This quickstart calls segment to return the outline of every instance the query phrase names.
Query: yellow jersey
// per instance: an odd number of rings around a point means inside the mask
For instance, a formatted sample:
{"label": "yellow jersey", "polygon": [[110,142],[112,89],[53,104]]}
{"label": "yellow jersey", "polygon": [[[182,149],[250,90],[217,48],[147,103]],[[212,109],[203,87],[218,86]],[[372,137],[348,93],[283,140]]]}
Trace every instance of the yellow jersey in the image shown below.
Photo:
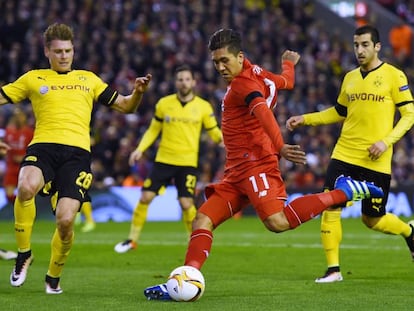
{"label": "yellow jersey", "polygon": [[[402,71],[387,63],[384,63],[364,76],[359,68],[352,70],[345,75],[338,98],[337,106],[318,113],[304,115],[306,125],[328,124],[340,120],[344,120],[341,132],[332,154],[332,158],[379,172],[391,174],[391,163],[393,151],[393,144],[399,140],[412,126],[414,122],[414,109],[412,93],[409,88],[406,76]],[[373,144],[381,139],[389,148],[376,160],[371,160],[367,149]],[[402,116],[394,127],[395,115],[398,108]],[[337,113],[335,118],[334,111]]]}
{"label": "yellow jersey", "polygon": [[30,144],[39,143],[55,143],[79,147],[90,152],[90,124],[93,105],[108,86],[108,85],[92,72],[83,70],[75,70],[65,73],[59,73],[50,69],[39,69],[30,71],[24,74],[15,81],[2,87],[2,92],[8,100],[16,104],[28,98],[31,102],[36,122],[35,127],[34,136]]}
{"label": "yellow jersey", "polygon": [[161,136],[155,160],[154,161],[172,165],[197,167],[200,139],[203,128],[205,129],[214,142],[220,142],[222,139],[222,135],[217,123],[211,104],[200,97],[196,96],[190,101],[184,104],[181,103],[176,94],[172,94],[164,97],[159,100],[155,107],[155,113],[149,128],[144,134],[137,148],[139,150],[143,152],[157,139],[161,132]]}

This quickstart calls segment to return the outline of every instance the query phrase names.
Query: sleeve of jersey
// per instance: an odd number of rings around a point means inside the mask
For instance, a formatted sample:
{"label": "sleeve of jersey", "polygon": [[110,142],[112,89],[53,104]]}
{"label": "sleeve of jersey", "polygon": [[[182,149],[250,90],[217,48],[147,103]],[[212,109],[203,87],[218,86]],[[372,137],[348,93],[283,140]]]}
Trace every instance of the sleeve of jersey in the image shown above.
{"label": "sleeve of jersey", "polygon": [[18,103],[22,101],[27,98],[28,98],[29,95],[27,89],[28,91],[27,83],[29,80],[30,72],[27,73],[21,76],[15,81],[6,85],[1,88],[1,94],[5,97],[8,102],[13,103]]}
{"label": "sleeve of jersey", "polygon": [[216,117],[215,116],[212,109],[208,106],[208,109],[203,120],[204,125],[203,123],[205,129],[212,140],[216,143],[220,143],[222,140],[222,135],[221,131],[218,126]]}
{"label": "sleeve of jersey", "polygon": [[281,134],[280,128],[274,117],[273,112],[269,109],[265,103],[257,105],[254,109],[253,113],[267,133],[279,154],[284,144],[283,138]]}
{"label": "sleeve of jersey", "polygon": [[268,71],[269,77],[270,79],[276,83],[276,87],[278,90],[283,89],[293,89],[295,81],[295,74],[294,63],[290,61],[285,60],[282,64],[282,73],[280,74],[276,74],[269,72]]}
{"label": "sleeve of jersey", "polygon": [[305,114],[303,115],[304,119],[304,125],[308,125],[313,126],[330,124],[342,121],[345,119],[344,116],[341,116],[338,111],[339,109],[338,107],[341,107],[346,108],[343,106],[337,105],[339,106],[337,107],[331,107],[322,111],[318,112],[311,113]]}
{"label": "sleeve of jersey", "polygon": [[110,106],[113,104],[118,96],[118,92],[114,90],[112,90],[109,86],[104,89],[104,91],[99,95],[98,100],[98,102],[104,105],[109,107]]}
{"label": "sleeve of jersey", "polygon": [[220,143],[222,140],[222,133],[220,129],[219,129],[217,125],[213,128],[207,129],[207,132],[211,139],[216,143]]}
{"label": "sleeve of jersey", "polygon": [[388,147],[394,144],[395,143],[413,126],[414,122],[414,104],[411,102],[399,107],[399,111],[401,115],[401,117],[389,135],[386,136],[383,140]]}
{"label": "sleeve of jersey", "polygon": [[146,150],[154,143],[162,129],[162,123],[155,117],[154,117],[151,122],[150,126],[144,134],[137,148],[139,151],[143,152]]}

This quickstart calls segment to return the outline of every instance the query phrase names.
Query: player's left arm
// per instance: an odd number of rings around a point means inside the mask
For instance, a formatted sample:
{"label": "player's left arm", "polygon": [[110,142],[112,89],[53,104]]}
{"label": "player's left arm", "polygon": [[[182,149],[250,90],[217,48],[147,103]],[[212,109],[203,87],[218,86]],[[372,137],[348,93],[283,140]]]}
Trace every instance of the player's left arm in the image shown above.
{"label": "player's left arm", "polygon": [[381,140],[374,143],[368,148],[369,156],[371,160],[376,160],[391,146],[395,143],[413,126],[414,122],[414,106],[413,102],[410,102],[398,107],[401,117],[395,126],[389,134]]}
{"label": "player's left arm", "polygon": [[408,102],[401,105],[397,105],[398,109],[400,113],[401,117],[398,121],[392,131],[382,140],[386,143],[387,147],[391,146],[399,140],[400,140],[403,135],[409,130],[410,130],[414,123],[414,106],[413,102]]}
{"label": "player's left arm", "polygon": [[207,107],[202,120],[204,129],[205,129],[210,138],[216,143],[221,143],[223,139],[222,137],[222,133],[218,125],[218,123],[211,106],[205,106]]}
{"label": "player's left arm", "polygon": [[143,95],[147,89],[152,78],[152,74],[148,74],[145,76],[136,78],[134,84],[134,88],[131,94],[126,96],[119,94],[118,95],[113,103],[110,107],[115,110],[124,113],[131,113],[136,111],[142,100]]}

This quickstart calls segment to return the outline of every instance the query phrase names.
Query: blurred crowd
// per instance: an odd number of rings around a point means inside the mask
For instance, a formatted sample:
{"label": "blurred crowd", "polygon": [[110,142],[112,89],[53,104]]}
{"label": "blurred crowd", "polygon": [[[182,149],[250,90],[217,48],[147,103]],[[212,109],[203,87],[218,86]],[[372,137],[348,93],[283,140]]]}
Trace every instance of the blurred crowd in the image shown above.
{"label": "blurred crowd", "polygon": [[[322,187],[325,170],[341,125],[302,128],[291,133],[284,128],[285,121],[289,116],[323,109],[334,105],[344,73],[356,66],[353,53],[352,38],[345,38],[339,34],[330,34],[322,21],[315,19],[313,1],[292,0],[195,0],[191,1],[181,0],[82,0],[62,1],[58,0],[16,1],[0,0],[0,85],[12,81],[27,70],[48,67],[47,60],[43,55],[42,32],[49,24],[58,21],[71,25],[75,31],[75,59],[74,68],[90,69],[123,94],[129,94],[135,77],[149,73],[153,74],[153,82],[136,114],[123,115],[96,104],[91,127],[93,161],[91,166],[95,176],[94,186],[100,188],[115,185],[141,185],[149,170],[155,154],[156,143],[135,167],[129,167],[127,159],[136,146],[151,120],[156,102],[160,97],[174,92],[174,67],[187,62],[196,72],[198,94],[211,102],[220,121],[220,102],[227,86],[216,73],[207,48],[208,37],[219,28],[230,27],[238,30],[243,34],[245,43],[244,51],[251,60],[274,72],[280,72],[281,53],[286,49],[297,50],[301,55],[300,63],[296,67],[296,85],[294,90],[280,92],[275,114],[281,126],[286,143],[300,144],[308,154],[308,165],[299,166],[283,161],[282,172],[289,188]],[[410,131],[395,147],[393,178],[394,185],[414,183],[414,132]],[[201,144],[200,157],[200,187],[222,176],[224,151],[204,137]],[[12,110],[11,104],[0,108],[0,128],[5,128]],[[34,125],[30,105],[23,103],[30,124]],[[385,51],[381,54],[383,60],[395,63],[392,53]],[[382,34],[382,39],[387,41],[387,34]]]}

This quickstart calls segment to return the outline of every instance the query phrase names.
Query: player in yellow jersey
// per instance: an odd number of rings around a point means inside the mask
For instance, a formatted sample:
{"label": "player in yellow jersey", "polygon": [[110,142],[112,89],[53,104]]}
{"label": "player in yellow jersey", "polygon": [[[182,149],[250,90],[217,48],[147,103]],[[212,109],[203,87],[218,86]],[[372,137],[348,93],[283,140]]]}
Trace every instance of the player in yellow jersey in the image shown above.
{"label": "player in yellow jersey", "polygon": [[[384,190],[384,199],[366,199],[362,201],[362,221],[368,228],[388,234],[400,235],[404,237],[414,261],[414,233],[413,226],[404,222],[394,215],[386,212],[385,208],[390,188],[393,145],[412,127],[414,120],[414,109],[412,93],[409,88],[406,76],[402,71],[391,65],[382,61],[378,56],[381,46],[377,29],[368,25],[356,29],[353,39],[355,56],[360,66],[346,74],[343,81],[336,105],[321,112],[311,113],[292,117],[287,120],[287,128],[291,130],[302,125],[308,125],[313,126],[338,122],[343,122],[341,133],[335,146],[326,174],[325,189],[332,189],[336,178],[341,174],[348,175],[354,178],[373,182]],[[328,267],[325,275],[315,280],[316,283],[329,283],[343,280],[340,270],[339,259],[339,248],[342,237],[341,209],[332,207],[324,212],[321,219],[321,237]],[[401,115],[394,127],[394,120],[397,109]]]}
{"label": "player in yellow jersey", "polygon": [[74,221],[81,204],[85,200],[89,188],[92,182],[90,144],[90,124],[93,105],[99,103],[123,113],[135,112],[141,101],[151,79],[150,74],[135,79],[134,88],[130,95],[124,96],[113,90],[91,71],[71,69],[74,56],[74,37],[72,29],[66,24],[55,23],[49,26],[44,33],[44,54],[49,59],[50,69],[30,70],[15,81],[0,88],[0,104],[18,103],[26,99],[31,101],[36,122],[34,136],[28,147],[20,169],[17,190],[17,197],[14,204],[15,232],[18,249],[18,256],[10,278],[11,285],[17,287],[22,285],[25,281],[29,267],[34,259],[31,248],[31,235],[36,213],[35,196],[48,182],[53,182],[59,194],[56,209],[56,228],[51,241],[51,257],[45,279],[46,294],[59,294],[63,292],[60,286],[60,277],[74,240]]}
{"label": "player in yellow jersey", "polygon": [[194,90],[196,83],[192,70],[189,66],[184,65],[177,68],[175,74],[175,81],[176,93],[161,98],[156,105],[155,114],[148,129],[144,134],[136,150],[131,153],[129,160],[131,166],[140,159],[142,155],[155,141],[161,132],[161,137],[154,165],[149,176],[144,182],[141,197],[133,213],[128,239],[115,245],[115,252],[123,253],[136,248],[137,242],[147,217],[147,212],[150,204],[162,188],[173,179],[178,192],[178,199],[182,209],[184,225],[189,233],[191,232],[191,224],[196,212],[194,197],[197,179],[197,172],[200,138],[203,127],[213,141],[219,144],[223,139],[210,103],[195,95]]}

